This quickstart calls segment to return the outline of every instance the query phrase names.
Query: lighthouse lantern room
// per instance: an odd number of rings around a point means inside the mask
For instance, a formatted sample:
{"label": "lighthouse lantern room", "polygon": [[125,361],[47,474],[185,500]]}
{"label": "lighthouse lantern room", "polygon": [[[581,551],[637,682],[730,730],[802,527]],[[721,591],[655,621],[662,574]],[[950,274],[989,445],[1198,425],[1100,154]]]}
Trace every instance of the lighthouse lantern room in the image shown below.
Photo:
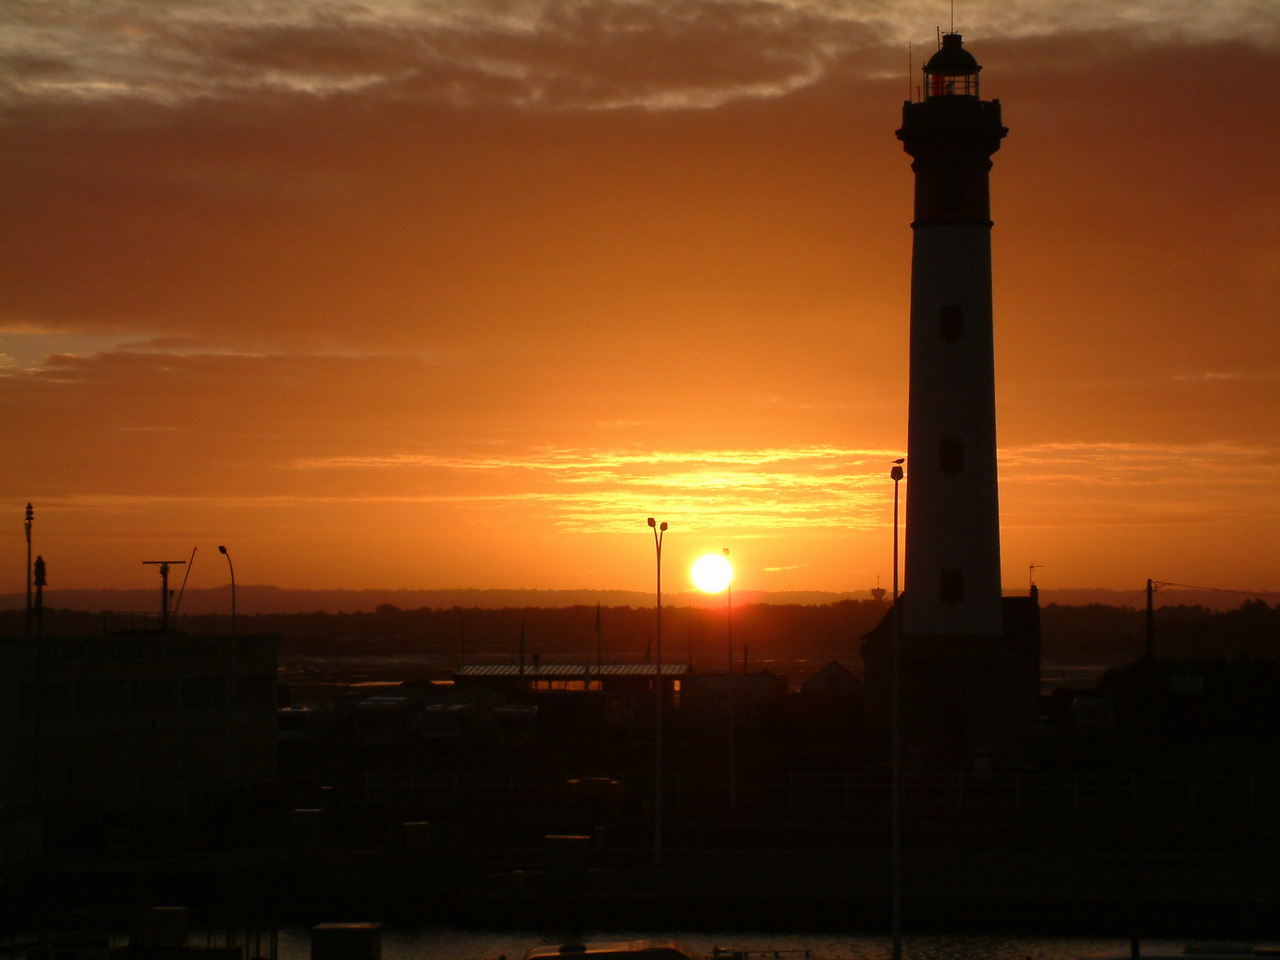
{"label": "lighthouse lantern room", "polygon": [[955,33],[943,34],[941,47],[923,66],[925,98],[940,96],[979,96],[979,74],[981,67],[972,54],[962,46],[962,35]]}

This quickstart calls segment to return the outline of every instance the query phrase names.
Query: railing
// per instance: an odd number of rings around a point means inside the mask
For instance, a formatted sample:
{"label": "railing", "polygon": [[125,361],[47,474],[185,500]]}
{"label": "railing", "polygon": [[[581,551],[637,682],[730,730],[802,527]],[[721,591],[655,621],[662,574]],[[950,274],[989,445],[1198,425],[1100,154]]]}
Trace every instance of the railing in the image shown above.
{"label": "railing", "polygon": [[[1010,774],[989,776],[924,776],[904,778],[904,815],[919,818],[960,816],[976,818],[1000,817],[1059,824],[1071,819],[1201,817],[1224,818],[1280,815],[1280,777],[1030,774]],[[651,781],[617,776],[618,786],[612,791],[585,793],[565,778],[548,775],[367,771],[329,784],[348,806],[412,803],[445,812],[465,813],[499,809],[512,813],[591,806],[603,812],[620,811],[645,802],[653,794]],[[791,816],[875,818],[885,817],[891,789],[887,774],[794,774],[775,779],[737,778],[737,812],[744,816]],[[671,816],[720,816],[726,811],[728,785],[723,776],[670,773],[664,777],[664,810]]]}

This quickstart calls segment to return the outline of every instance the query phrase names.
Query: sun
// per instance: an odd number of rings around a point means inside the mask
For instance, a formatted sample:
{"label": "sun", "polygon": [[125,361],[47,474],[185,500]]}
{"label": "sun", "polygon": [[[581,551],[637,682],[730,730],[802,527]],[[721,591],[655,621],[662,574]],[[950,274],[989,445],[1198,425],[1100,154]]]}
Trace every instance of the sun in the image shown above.
{"label": "sun", "polygon": [[727,557],[721,553],[708,553],[696,559],[692,565],[690,573],[694,585],[700,590],[707,593],[717,593],[726,589],[733,579],[733,568]]}

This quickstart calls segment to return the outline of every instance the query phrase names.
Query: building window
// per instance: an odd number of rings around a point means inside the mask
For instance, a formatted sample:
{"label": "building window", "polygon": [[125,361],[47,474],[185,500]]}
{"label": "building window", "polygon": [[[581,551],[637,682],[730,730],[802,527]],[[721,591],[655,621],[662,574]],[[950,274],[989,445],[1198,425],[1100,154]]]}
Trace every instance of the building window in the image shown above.
{"label": "building window", "polygon": [[949,304],[941,307],[939,315],[939,335],[946,343],[955,343],[962,338],[964,331],[964,315],[962,307],[957,304]]}
{"label": "building window", "polygon": [[958,437],[942,437],[940,445],[940,470],[947,475],[956,475],[964,470],[964,444],[962,439]]}
{"label": "building window", "polygon": [[601,689],[601,681],[597,679],[592,679],[585,683],[581,680],[534,680],[530,688],[535,691],[572,691],[595,690]]}
{"label": "building window", "polygon": [[962,570],[958,568],[945,568],[940,571],[939,588],[940,601],[945,605],[953,607],[958,606],[964,602],[964,578]]}

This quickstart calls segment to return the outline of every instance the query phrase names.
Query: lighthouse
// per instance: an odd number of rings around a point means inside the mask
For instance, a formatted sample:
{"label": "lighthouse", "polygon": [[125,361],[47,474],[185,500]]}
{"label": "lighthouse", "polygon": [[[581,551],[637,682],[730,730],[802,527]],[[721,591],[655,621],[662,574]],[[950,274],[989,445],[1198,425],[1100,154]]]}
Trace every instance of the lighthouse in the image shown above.
{"label": "lighthouse", "polygon": [[911,159],[915,180],[911,287],[905,587],[909,600],[901,611],[904,635],[990,637],[1002,634],[997,464],[989,181],[992,157],[1006,134],[999,101],[979,99],[979,65],[953,32],[924,66],[923,99],[905,104],[898,136]]}
{"label": "lighthouse", "polygon": [[[919,98],[905,102],[898,138],[912,159],[914,202],[911,284],[904,589],[897,606],[901,702],[906,731],[918,741],[943,741],[968,751],[1017,738],[1022,727],[1036,717],[1038,700],[1039,622],[1036,597],[1002,598],[996,431],[990,196],[991,160],[1008,131],[1002,124],[1000,102],[979,97],[980,66],[957,33],[948,33],[925,64]],[[869,710],[873,719],[883,719],[888,712],[892,616],[863,644]]]}

